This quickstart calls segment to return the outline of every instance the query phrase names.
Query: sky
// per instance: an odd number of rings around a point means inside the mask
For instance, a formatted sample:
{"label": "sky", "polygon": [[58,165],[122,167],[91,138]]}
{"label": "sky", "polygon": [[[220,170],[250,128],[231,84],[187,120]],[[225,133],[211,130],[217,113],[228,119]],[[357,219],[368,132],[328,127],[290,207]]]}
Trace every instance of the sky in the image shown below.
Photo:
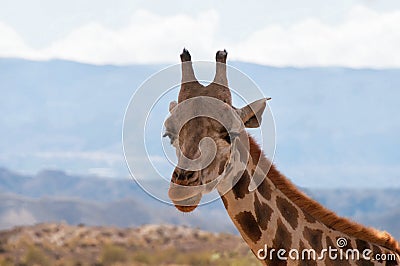
{"label": "sky", "polygon": [[19,0],[0,0],[0,57],[14,57],[37,60],[64,59],[94,64],[114,64],[118,65],[160,63],[176,63],[179,59],[177,55],[183,47],[187,47],[195,60],[212,60],[217,50],[227,48],[230,59],[275,66],[340,66],[360,68],[400,68],[400,1],[394,0],[379,1],[375,0],[352,0],[322,1],[318,0],[290,1],[218,1],[209,0],[195,1],[184,1],[172,0],[168,1],[120,0],[116,1],[96,0],[40,0],[35,1]]}

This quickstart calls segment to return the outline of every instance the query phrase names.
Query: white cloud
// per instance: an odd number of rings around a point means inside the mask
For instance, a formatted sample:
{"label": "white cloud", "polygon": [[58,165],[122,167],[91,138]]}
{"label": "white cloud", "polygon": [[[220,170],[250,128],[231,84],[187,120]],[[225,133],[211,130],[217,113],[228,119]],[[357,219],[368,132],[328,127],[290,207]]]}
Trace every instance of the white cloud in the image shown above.
{"label": "white cloud", "polygon": [[111,153],[99,151],[60,151],[62,152],[56,151],[47,151],[43,152],[38,152],[33,155],[36,157],[48,159],[70,159],[87,160],[95,162],[100,162],[105,163],[108,165],[112,165],[116,163],[120,163],[124,161],[123,155],[118,153]]}
{"label": "white cloud", "polygon": [[400,11],[388,13],[378,13],[362,6],[357,6],[350,11],[345,21],[338,25],[328,25],[314,19],[308,19],[286,28],[276,25],[268,26],[253,33],[247,40],[235,46],[236,59],[272,65],[283,66],[287,65],[296,66],[329,66],[334,65],[356,67],[400,67]]}
{"label": "white cloud", "polygon": [[173,62],[180,58],[175,54],[185,46],[190,48],[198,54],[206,54],[210,48],[212,48],[211,40],[215,39],[215,25],[218,24],[218,17],[215,11],[208,11],[200,14],[196,17],[181,15],[166,17],[157,16],[146,11],[138,11],[133,16],[129,25],[118,30],[111,30],[97,23],[91,23],[81,27],[72,32],[65,38],[54,43],[48,48],[44,52],[52,57],[63,58],[94,63],[116,63],[120,64],[133,63],[146,63]]}
{"label": "white cloud", "polygon": [[60,58],[96,64],[110,63],[115,64],[144,63],[177,62],[179,59],[177,55],[182,47],[188,47],[196,60],[212,59],[216,49],[227,48],[232,59],[240,60],[278,66],[326,66],[335,65],[355,67],[400,67],[400,53],[398,48],[400,41],[400,11],[378,12],[363,6],[353,7],[339,24],[326,24],[315,18],[304,19],[288,26],[277,24],[266,25],[253,32],[248,38],[225,41],[223,31],[220,27],[220,17],[215,9],[200,13],[196,16],[182,15],[160,16],[143,10],[135,12],[127,25],[118,29],[111,29],[98,22],[89,23],[74,30],[63,38],[42,49],[31,49],[14,30],[0,23],[0,56],[13,56],[38,59],[51,58]]}
{"label": "white cloud", "polygon": [[90,168],[89,170],[89,174],[101,177],[117,177],[117,173],[111,168],[97,167],[99,168]]}
{"label": "white cloud", "polygon": [[10,27],[6,25],[0,21],[0,56],[9,57],[19,57],[32,58],[34,51],[27,46],[22,38]]}
{"label": "white cloud", "polygon": [[16,226],[29,225],[30,225],[34,224],[38,222],[32,213],[27,210],[22,208],[23,209],[18,209],[10,210],[6,211],[0,218],[0,228],[8,228]]}

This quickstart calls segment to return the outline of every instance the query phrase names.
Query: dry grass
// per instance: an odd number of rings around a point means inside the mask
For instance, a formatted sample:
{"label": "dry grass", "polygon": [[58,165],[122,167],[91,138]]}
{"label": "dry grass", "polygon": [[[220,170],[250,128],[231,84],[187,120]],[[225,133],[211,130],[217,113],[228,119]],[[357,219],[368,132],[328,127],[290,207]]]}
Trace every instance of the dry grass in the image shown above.
{"label": "dry grass", "polygon": [[33,265],[78,266],[112,266],[137,265],[141,266],[148,265],[190,265],[243,266],[260,265],[241,238],[237,236],[226,234],[216,234],[190,228],[165,225],[149,225],[136,228],[125,229],[105,227],[73,226],[62,224],[42,224],[38,225],[0,232],[0,266],[14,265],[25,266]]}

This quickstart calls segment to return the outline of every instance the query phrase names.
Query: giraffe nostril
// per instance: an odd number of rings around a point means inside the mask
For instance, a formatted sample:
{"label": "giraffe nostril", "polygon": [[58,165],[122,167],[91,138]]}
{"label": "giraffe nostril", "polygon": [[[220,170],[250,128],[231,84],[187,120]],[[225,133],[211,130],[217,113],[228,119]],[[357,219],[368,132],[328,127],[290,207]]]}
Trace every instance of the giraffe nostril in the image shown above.
{"label": "giraffe nostril", "polygon": [[186,177],[188,180],[192,178],[194,176],[194,172],[190,171],[192,172],[187,172]]}
{"label": "giraffe nostril", "polygon": [[178,178],[178,174],[175,170],[173,173],[173,178],[176,179]]}

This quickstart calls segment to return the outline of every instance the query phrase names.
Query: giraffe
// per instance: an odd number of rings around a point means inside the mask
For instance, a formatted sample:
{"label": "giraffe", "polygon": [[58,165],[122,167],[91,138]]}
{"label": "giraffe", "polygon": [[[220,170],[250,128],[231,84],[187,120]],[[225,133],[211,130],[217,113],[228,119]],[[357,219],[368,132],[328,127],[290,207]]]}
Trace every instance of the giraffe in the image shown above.
{"label": "giraffe", "polygon": [[[213,119],[206,117],[197,117],[188,121],[177,131],[177,125],[181,119],[177,107],[181,103],[200,96],[210,97],[221,102],[226,111],[219,113],[231,114],[228,110],[237,114],[243,125],[248,128],[260,127],[261,116],[266,106],[267,99],[258,100],[240,109],[233,106],[226,71],[227,51],[216,52],[216,71],[214,81],[205,87],[199,83],[194,73],[190,54],[185,48],[181,55],[182,80],[177,102],[170,103],[170,115],[165,122],[165,136],[169,137],[173,146],[177,149],[178,165],[173,172],[168,193],[177,210],[184,212],[191,212],[198,206],[203,194],[215,189],[217,190],[228,214],[244,240],[263,265],[400,265],[400,244],[387,232],[367,227],[337,215],[303,193],[281,173],[263,153],[253,137],[248,134],[243,126],[240,133],[248,142],[248,157],[243,159],[241,153],[231,149],[232,145],[240,145],[243,140],[236,135],[230,136],[229,130]],[[204,169],[186,170],[178,163],[184,158],[195,159],[201,157],[201,141],[204,137],[214,140],[215,157]],[[261,182],[256,189],[250,189],[250,184],[255,177],[261,178]],[[242,164],[242,171],[237,171],[237,164]],[[227,182],[233,186],[223,189]],[[340,241],[345,241],[345,245],[338,246]],[[203,186],[203,190],[190,189]]]}

